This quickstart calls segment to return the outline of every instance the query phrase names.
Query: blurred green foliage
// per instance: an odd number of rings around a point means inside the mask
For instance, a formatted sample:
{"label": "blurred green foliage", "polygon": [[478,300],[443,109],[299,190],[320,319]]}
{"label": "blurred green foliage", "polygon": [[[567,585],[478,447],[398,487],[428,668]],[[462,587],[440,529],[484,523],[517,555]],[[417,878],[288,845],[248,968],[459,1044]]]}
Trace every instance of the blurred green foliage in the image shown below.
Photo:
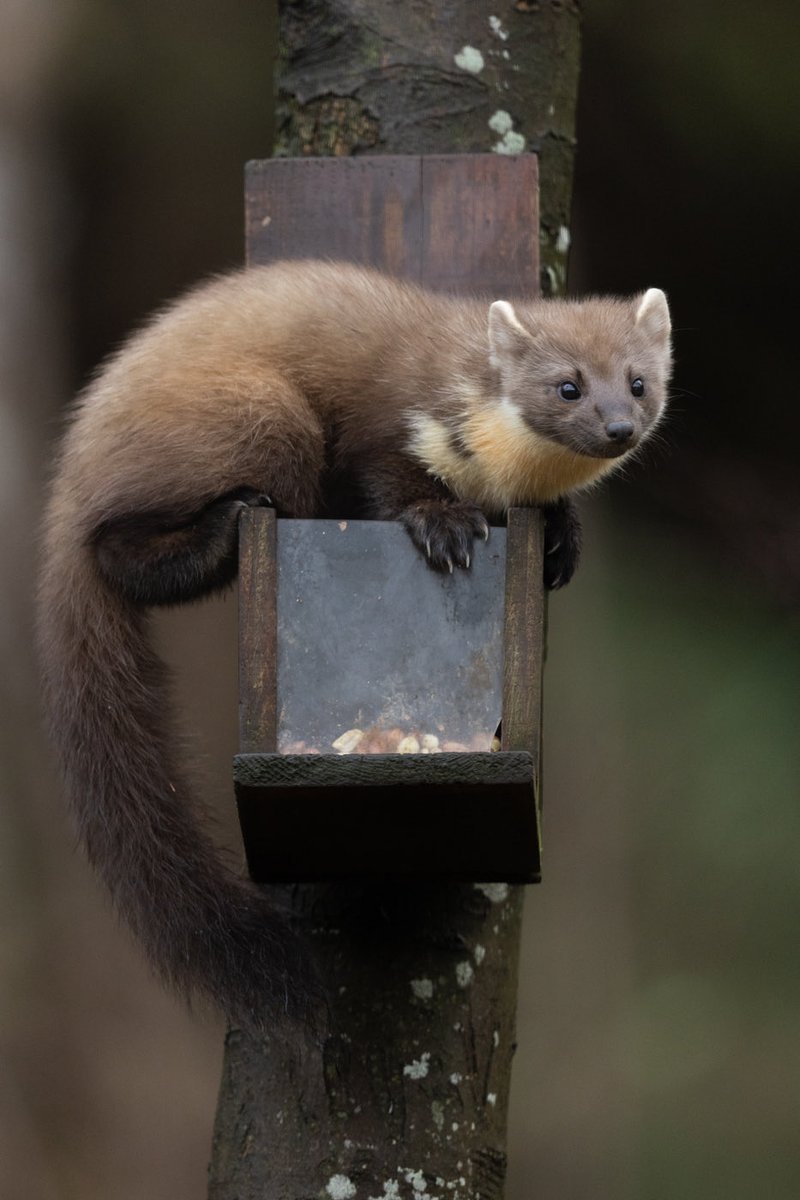
{"label": "blurred green foliage", "polygon": [[800,742],[798,738],[800,659],[797,616],[778,609],[754,587],[711,567],[690,543],[678,544],[662,529],[630,516],[622,521],[601,503],[593,526],[582,579],[552,601],[548,715],[556,760],[548,774],[547,804],[559,804],[559,764],[570,749],[562,724],[574,735],[573,753],[588,754],[594,766],[584,803],[620,809],[631,954],[631,981],[624,1000],[597,1036],[610,1039],[635,1116],[627,1134],[635,1162],[632,1195],[639,1200],[743,1200],[754,1196],[793,1200],[800,1184],[800,970],[796,939],[800,912]]}

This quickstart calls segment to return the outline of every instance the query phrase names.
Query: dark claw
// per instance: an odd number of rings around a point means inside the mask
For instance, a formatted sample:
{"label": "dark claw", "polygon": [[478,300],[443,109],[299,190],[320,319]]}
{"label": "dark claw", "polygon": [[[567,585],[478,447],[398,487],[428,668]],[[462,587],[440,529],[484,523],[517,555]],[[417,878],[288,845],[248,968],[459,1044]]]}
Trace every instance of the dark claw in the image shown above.
{"label": "dark claw", "polygon": [[409,506],[405,509],[400,518],[415,544],[426,555],[431,566],[435,569],[453,572],[456,566],[467,570],[471,564],[472,544],[476,537],[488,538],[489,526],[479,508],[468,502],[441,500],[425,500]]}
{"label": "dark claw", "polygon": [[249,507],[272,507],[273,503],[270,497],[254,488],[244,486],[228,493],[219,499],[231,501],[235,506],[240,508]]}

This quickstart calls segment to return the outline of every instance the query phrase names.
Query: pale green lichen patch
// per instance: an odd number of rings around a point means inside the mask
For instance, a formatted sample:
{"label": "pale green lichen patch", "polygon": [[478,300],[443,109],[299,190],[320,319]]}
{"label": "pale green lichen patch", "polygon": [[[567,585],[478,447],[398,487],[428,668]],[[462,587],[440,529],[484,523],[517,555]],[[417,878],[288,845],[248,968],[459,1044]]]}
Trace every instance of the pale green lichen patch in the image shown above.
{"label": "pale green lichen patch", "polygon": [[571,242],[571,237],[569,229],[562,224],[559,228],[555,244],[556,251],[561,254],[566,254],[569,249]]}
{"label": "pale green lichen patch", "polygon": [[356,1195],[357,1188],[347,1176],[340,1174],[336,1174],[330,1178],[326,1187],[326,1191],[332,1200],[349,1200]]}
{"label": "pale green lichen patch", "polygon": [[501,137],[513,129],[513,119],[507,111],[503,110],[497,110],[488,120],[489,127]]}
{"label": "pale green lichen patch", "polygon": [[439,1197],[427,1192],[427,1182],[422,1171],[400,1167],[397,1172],[412,1189],[412,1200],[440,1200]]}
{"label": "pale green lichen patch", "polygon": [[428,1074],[430,1060],[431,1056],[429,1052],[424,1052],[418,1060],[414,1060],[409,1064],[404,1065],[403,1070],[403,1075],[415,1080],[425,1078]]}
{"label": "pale green lichen patch", "polygon": [[399,1200],[400,1196],[400,1184],[395,1180],[385,1180],[383,1186],[383,1191],[380,1197],[368,1197],[368,1200]]}
{"label": "pale green lichen patch", "polygon": [[465,988],[469,986],[474,976],[474,972],[472,964],[466,960],[455,965],[455,970],[457,983],[460,987]]}
{"label": "pale green lichen patch", "polygon": [[483,893],[493,904],[500,903],[508,899],[509,893],[509,885],[506,883],[475,883],[475,888]]}
{"label": "pale green lichen patch", "polygon": [[484,69],[485,63],[482,53],[474,47],[466,45],[454,56],[454,61],[460,69],[472,74],[478,74]]}
{"label": "pale green lichen patch", "polygon": [[433,997],[434,987],[433,981],[427,978],[421,978],[419,979],[411,979],[410,984],[413,995],[418,999],[425,1000],[429,1000]]}
{"label": "pale green lichen patch", "polygon": [[525,138],[519,133],[512,130],[505,134],[500,141],[495,144],[493,148],[495,153],[507,155],[518,155],[524,152],[526,145]]}

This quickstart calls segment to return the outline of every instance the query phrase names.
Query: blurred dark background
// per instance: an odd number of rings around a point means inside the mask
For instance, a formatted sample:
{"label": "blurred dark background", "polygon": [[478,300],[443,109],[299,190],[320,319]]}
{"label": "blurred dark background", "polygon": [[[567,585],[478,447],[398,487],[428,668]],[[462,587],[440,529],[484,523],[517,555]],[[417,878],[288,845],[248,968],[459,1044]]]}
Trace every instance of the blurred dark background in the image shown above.
{"label": "blurred dark background", "polygon": [[[586,5],[570,289],[631,292],[655,284],[669,292],[676,328],[675,392],[670,421],[639,463],[583,503],[588,542],[581,575],[553,601],[546,687],[546,883],[529,895],[511,1135],[509,1200],[567,1198],[793,1200],[800,1194],[800,973],[798,966],[800,800],[798,599],[800,595],[800,422],[794,333],[800,160],[797,12],[782,2],[601,0]],[[39,722],[30,639],[30,595],[41,492],[64,404],[94,366],[143,314],[193,280],[242,260],[242,163],[270,155],[272,11],[263,1],[7,0],[0,12],[0,336],[3,619],[0,635],[0,1194],[16,1200],[179,1199],[202,1195],[223,1038],[220,1023],[206,1012],[188,1014],[151,980],[74,847]],[[159,634],[179,672],[179,703],[195,729],[231,843],[229,760],[235,739],[234,603],[231,598],[162,620]]]}

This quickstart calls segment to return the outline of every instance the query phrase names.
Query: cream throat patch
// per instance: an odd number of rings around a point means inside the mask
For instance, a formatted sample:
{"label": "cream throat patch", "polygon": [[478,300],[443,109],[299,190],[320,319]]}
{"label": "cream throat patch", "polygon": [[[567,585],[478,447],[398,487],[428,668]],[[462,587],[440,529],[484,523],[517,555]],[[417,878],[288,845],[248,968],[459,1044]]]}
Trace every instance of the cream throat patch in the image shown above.
{"label": "cream throat patch", "polygon": [[518,407],[507,399],[479,407],[471,407],[452,423],[420,411],[410,414],[411,437],[407,450],[430,473],[441,479],[459,498],[472,500],[490,511],[505,510],[508,506],[550,502],[569,492],[589,486],[618,466],[619,460],[583,456],[535,432],[524,419]]}

